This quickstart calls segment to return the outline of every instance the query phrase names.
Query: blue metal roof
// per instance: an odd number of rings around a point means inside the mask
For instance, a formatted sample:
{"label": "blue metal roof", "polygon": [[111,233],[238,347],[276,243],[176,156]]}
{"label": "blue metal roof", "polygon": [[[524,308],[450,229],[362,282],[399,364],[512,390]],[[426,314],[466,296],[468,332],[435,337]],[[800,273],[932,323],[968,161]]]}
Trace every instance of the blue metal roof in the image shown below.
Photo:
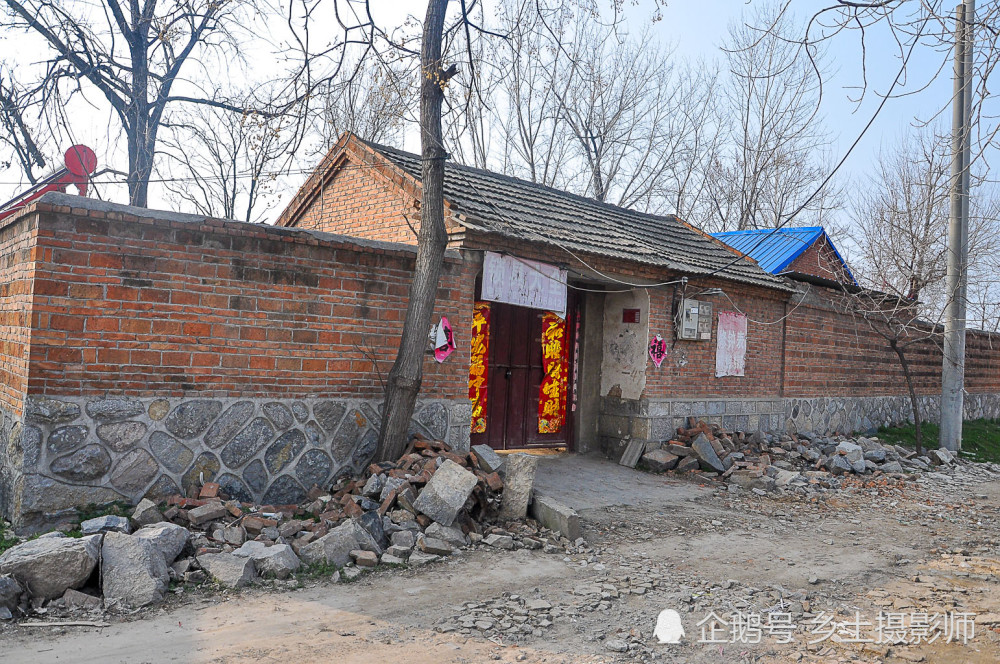
{"label": "blue metal roof", "polygon": [[798,257],[819,240],[824,238],[845,268],[849,277],[856,283],[852,274],[833,242],[822,227],[798,227],[796,228],[764,229],[711,233],[712,237],[717,238],[731,247],[755,260],[762,269],[772,274],[780,274]]}

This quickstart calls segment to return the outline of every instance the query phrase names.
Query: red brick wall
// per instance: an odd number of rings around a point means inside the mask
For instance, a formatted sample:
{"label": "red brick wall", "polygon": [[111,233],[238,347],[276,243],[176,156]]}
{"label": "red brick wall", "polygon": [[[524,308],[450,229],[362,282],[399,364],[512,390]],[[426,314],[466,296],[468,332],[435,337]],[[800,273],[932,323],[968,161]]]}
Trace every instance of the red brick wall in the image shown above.
{"label": "red brick wall", "polygon": [[336,166],[289,224],[296,227],[375,240],[416,244],[416,236],[413,229],[419,228],[419,209],[414,198],[403,193],[383,176],[380,170],[373,166],[342,160],[342,165]]}
{"label": "red brick wall", "polygon": [[30,341],[30,326],[32,287],[32,279],[34,272],[36,224],[33,218],[20,217],[6,220],[8,224],[0,230],[0,302],[0,406],[17,415],[21,415],[28,377],[28,352]]}
{"label": "red brick wall", "polygon": [[786,271],[812,275],[826,279],[848,283],[852,282],[839,258],[824,237],[812,245],[789,265]]}
{"label": "red brick wall", "polygon": [[[899,359],[883,339],[871,331],[866,323],[840,311],[834,306],[831,292],[813,285],[805,302],[791,313],[787,321],[784,396],[795,397],[896,395],[907,393]],[[991,337],[984,333],[970,332],[967,336],[967,391],[971,393],[1000,392],[1000,337]],[[939,394],[942,353],[933,341],[923,341],[910,346],[905,351],[919,392],[928,395]]]}
{"label": "red brick wall", "polygon": [[[378,397],[383,391],[366,350],[373,351],[384,379],[394,358],[405,312],[414,250],[397,246],[369,247],[345,238],[326,238],[287,229],[210,220],[201,222],[168,221],[86,211],[38,205],[38,262],[36,272],[29,394],[93,395],[107,392],[157,395]],[[472,284],[460,259],[447,258],[436,314],[448,316],[457,331],[467,330],[471,324]],[[444,364],[426,361],[422,397],[455,397],[464,393],[467,384],[468,336],[458,332],[458,351]]]}
{"label": "red brick wall", "polygon": [[[693,298],[713,304],[713,325],[712,340],[705,341],[674,340],[676,335],[673,314],[673,289],[650,289],[650,337],[658,333],[667,341],[668,355],[658,370],[650,359],[647,363],[646,396],[650,398],[698,398],[702,397],[747,398],[776,396],[781,382],[782,325],[773,323],[780,320],[784,312],[783,293],[731,282],[713,280],[688,283],[689,296],[713,287],[721,287],[732,302],[724,296],[698,296]],[[738,311],[748,315],[745,377],[715,377],[718,314],[723,311]]]}

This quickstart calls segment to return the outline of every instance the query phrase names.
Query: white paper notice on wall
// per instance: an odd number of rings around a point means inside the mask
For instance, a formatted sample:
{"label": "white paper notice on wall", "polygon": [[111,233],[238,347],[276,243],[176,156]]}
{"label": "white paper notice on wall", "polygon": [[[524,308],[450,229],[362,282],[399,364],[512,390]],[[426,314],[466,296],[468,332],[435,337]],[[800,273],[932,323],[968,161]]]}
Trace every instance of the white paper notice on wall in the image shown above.
{"label": "white paper notice on wall", "polygon": [[731,376],[744,376],[747,345],[747,316],[736,312],[719,312],[718,317],[716,367],[716,377]]}
{"label": "white paper notice on wall", "polygon": [[565,319],[567,304],[567,271],[551,265],[512,256],[508,256],[488,251],[485,255],[482,288],[482,298],[486,300],[505,303],[553,312]]}

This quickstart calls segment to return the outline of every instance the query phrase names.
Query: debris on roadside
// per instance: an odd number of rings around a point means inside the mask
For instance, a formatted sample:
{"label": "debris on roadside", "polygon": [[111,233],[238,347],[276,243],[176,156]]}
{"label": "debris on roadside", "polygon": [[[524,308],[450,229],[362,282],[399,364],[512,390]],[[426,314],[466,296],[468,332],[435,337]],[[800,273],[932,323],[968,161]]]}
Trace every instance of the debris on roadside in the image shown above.
{"label": "debris on roadside", "polygon": [[[341,479],[331,487],[313,487],[303,505],[253,505],[232,500],[217,482],[205,482],[188,497],[173,495],[161,507],[143,499],[130,516],[106,515],[79,523],[82,539],[54,532],[15,546],[0,555],[0,605],[3,619],[47,611],[46,604],[59,616],[77,611],[131,611],[162,602],[173,583],[175,592],[183,592],[184,585],[212,581],[224,587],[241,588],[268,578],[283,582],[299,572],[316,568],[335,580],[354,580],[364,570],[383,565],[424,565],[476,545],[496,550],[535,549],[561,554],[572,544],[566,538],[523,517],[533,481],[534,464],[515,457],[501,458],[486,446],[476,446],[467,453],[455,452],[447,444],[415,435],[398,461],[371,463],[361,477]],[[519,474],[514,518],[499,519],[504,502],[505,466]]]}
{"label": "debris on roadside", "polygon": [[678,428],[676,437],[659,445],[648,445],[638,464],[651,471],[695,474],[701,478],[723,480],[734,491],[742,489],[761,495],[777,492],[804,495],[851,486],[854,478],[877,477],[893,483],[913,478],[916,473],[939,470],[966,463],[944,448],[927,450],[921,455],[910,449],[881,442],[877,437],[818,436],[810,432],[794,434],[771,434],[760,432],[727,431],[720,426],[690,417],[686,427]]}

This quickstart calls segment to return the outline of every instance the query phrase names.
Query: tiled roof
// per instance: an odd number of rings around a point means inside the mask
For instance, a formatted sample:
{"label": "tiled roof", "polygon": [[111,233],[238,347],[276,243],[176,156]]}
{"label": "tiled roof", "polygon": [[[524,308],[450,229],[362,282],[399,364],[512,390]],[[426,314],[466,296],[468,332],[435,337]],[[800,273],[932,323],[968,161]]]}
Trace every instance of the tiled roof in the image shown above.
{"label": "tiled roof", "polygon": [[823,227],[794,227],[777,229],[760,229],[714,233],[712,236],[726,243],[734,249],[751,257],[765,270],[772,274],[781,274],[803,253],[823,237],[843,265],[848,275],[854,281],[852,274],[833,242],[826,233]]}
{"label": "tiled roof", "polygon": [[[449,162],[446,166],[444,196],[454,210],[463,215],[470,227],[509,237],[548,244],[575,252],[629,260],[670,269],[691,277],[710,274],[721,268],[719,278],[784,290],[792,290],[784,282],[672,215],[660,216],[637,212],[516,178]],[[418,155],[372,143],[366,144],[418,180],[421,175],[421,161]]]}

